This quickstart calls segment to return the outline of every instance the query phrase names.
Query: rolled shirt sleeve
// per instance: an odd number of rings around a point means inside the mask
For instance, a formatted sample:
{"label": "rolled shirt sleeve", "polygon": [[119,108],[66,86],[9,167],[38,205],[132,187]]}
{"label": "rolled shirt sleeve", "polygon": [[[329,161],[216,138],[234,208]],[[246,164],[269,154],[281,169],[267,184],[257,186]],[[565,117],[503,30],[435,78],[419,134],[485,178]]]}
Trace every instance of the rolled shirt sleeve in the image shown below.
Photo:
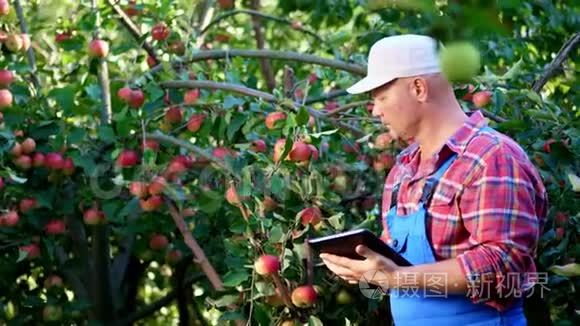
{"label": "rolled shirt sleeve", "polygon": [[546,197],[545,190],[534,167],[524,155],[500,144],[482,158],[480,167],[463,189],[459,205],[464,226],[469,233],[469,243],[472,247],[457,256],[462,270],[468,281],[468,296],[474,303],[486,303],[500,310],[504,309],[519,297],[525,297],[524,291],[532,286],[537,276],[534,258],[546,210]]}

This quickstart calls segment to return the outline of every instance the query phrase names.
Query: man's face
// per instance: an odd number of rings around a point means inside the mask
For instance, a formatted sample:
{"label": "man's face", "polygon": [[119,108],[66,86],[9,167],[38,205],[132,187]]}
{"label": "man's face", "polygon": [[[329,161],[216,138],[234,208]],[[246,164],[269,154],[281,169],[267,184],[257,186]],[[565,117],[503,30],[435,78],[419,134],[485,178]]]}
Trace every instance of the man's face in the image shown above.
{"label": "man's face", "polygon": [[389,128],[391,135],[403,140],[407,140],[414,135],[418,118],[417,102],[413,100],[409,81],[405,79],[397,79],[372,91],[371,96],[374,102],[372,115],[381,119],[383,125]]}

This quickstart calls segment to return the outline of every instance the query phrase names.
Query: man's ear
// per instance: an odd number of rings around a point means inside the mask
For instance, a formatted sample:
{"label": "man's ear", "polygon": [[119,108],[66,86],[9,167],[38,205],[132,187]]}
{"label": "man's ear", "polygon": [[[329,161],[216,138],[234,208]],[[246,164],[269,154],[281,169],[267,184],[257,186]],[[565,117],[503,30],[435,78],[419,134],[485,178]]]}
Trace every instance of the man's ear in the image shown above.
{"label": "man's ear", "polygon": [[429,89],[428,84],[429,86],[427,79],[426,79],[422,77],[416,77],[414,78],[413,78],[410,86],[411,88],[411,92],[413,95],[417,100],[417,101],[422,102],[422,103],[427,102]]}

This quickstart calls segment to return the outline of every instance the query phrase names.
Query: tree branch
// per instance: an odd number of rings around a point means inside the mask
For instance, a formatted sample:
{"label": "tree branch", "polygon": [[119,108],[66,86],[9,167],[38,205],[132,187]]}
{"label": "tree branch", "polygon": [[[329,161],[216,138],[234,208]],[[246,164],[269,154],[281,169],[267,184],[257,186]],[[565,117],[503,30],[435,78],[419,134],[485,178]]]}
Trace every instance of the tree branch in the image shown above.
{"label": "tree branch", "polygon": [[194,255],[194,261],[199,264],[205,274],[215,290],[221,291],[224,290],[223,283],[219,275],[209,261],[206,256],[203,250],[191,234],[182,216],[173,202],[166,198],[165,200],[171,215],[176,225],[184,238],[184,241],[191,250]]}
{"label": "tree branch", "polygon": [[[269,61],[264,58],[260,58],[261,65],[261,69],[263,74],[266,81],[267,87],[270,92],[276,87],[276,84],[272,67]],[[265,40],[264,33],[262,29],[261,19],[259,16],[253,15],[252,18],[253,27],[255,35],[256,42],[258,50],[263,50],[265,47]],[[255,10],[260,10],[260,0],[251,0],[251,7]]]}
{"label": "tree branch", "polygon": [[[72,287],[76,296],[77,296],[82,300],[89,300],[89,294],[85,286],[75,273],[63,267],[63,273],[66,278],[68,282]],[[63,248],[59,246],[55,246],[55,253],[58,260],[61,265],[65,264],[67,260],[67,255]]]}
{"label": "tree branch", "polygon": [[[246,14],[282,23],[289,25],[291,25],[294,23],[292,21],[285,19],[262,13],[258,11],[252,10],[234,10],[223,14],[217,17],[206,26],[200,33],[202,35],[206,33],[212,26],[229,17],[240,14]],[[320,42],[324,42],[323,39],[314,32],[306,29],[302,27],[295,27],[295,29],[301,31],[314,37]]]}
{"label": "tree branch", "polygon": [[218,166],[222,169],[226,171],[232,176],[239,180],[240,177],[235,174],[233,170],[226,166],[223,161],[206,152],[205,150],[185,141],[163,134],[159,131],[153,133],[146,133],[145,138],[152,139],[168,143],[187,149],[196,154],[209,160]]}
{"label": "tree branch", "polygon": [[[222,83],[207,81],[185,81],[178,80],[174,81],[161,82],[160,86],[166,88],[190,88],[188,89],[200,88],[217,89],[235,92],[246,95],[257,97],[269,102],[276,102],[276,98],[271,94],[252,89],[244,86],[228,83]],[[310,114],[315,118],[324,120],[336,127],[350,132],[357,137],[361,137],[365,135],[363,131],[350,125],[340,122],[328,117],[324,117],[322,113],[312,108],[307,108]],[[296,102],[291,109],[297,111],[298,104]]]}
{"label": "tree branch", "polygon": [[539,93],[543,87],[548,81],[552,77],[557,73],[563,63],[571,52],[574,51],[580,42],[580,33],[576,33],[566,41],[550,64],[547,66],[541,76],[533,83],[532,90]]}
{"label": "tree branch", "polygon": [[342,112],[364,105],[365,105],[370,101],[357,101],[359,102],[355,102],[347,104],[336,109],[328,112],[324,114],[325,117],[329,117],[341,112]]}
{"label": "tree branch", "polygon": [[357,75],[364,76],[367,68],[356,64],[352,64],[337,60],[323,58],[313,55],[287,51],[263,50],[254,50],[232,49],[230,50],[212,50],[202,51],[193,54],[190,58],[190,62],[203,61],[211,59],[220,59],[241,56],[239,57],[261,58],[265,58],[281,60],[287,60],[321,65],[349,72]]}
{"label": "tree branch", "polygon": [[[135,235],[136,234],[132,233],[127,235],[121,240],[119,248],[119,253],[113,261],[111,268],[111,272],[112,278],[111,282],[113,291],[117,293],[120,291],[123,281],[125,277],[135,241]],[[137,209],[136,211],[131,212],[128,218],[129,221],[134,221],[139,217],[141,210]]]}
{"label": "tree branch", "polygon": [[[40,91],[40,87],[41,87],[39,79],[36,73],[37,71],[34,48],[32,45],[27,51],[28,61],[29,65],[31,69],[31,76],[34,86],[38,94]],[[20,0],[14,0],[15,9],[20,25],[21,32],[28,35],[28,27],[24,17],[23,11]]]}
{"label": "tree branch", "polygon": [[117,3],[119,1],[112,0],[108,0],[109,5],[110,5],[119,17],[119,21],[125,26],[130,33],[134,37],[136,41],[141,43],[141,47],[148,53],[148,55],[155,59],[156,62],[159,62],[155,53],[155,51],[152,46],[145,41],[141,41],[142,37],[137,27],[130,18]]}
{"label": "tree branch", "polygon": [[[96,300],[94,301],[96,316],[99,322],[107,322],[115,319],[115,315],[111,283],[110,266],[110,252],[108,234],[109,229],[107,224],[93,226],[92,249],[92,254],[95,270],[93,274],[94,278],[94,292]],[[101,112],[101,125],[111,125],[112,110],[107,62],[105,58],[99,58],[99,66],[98,73],[102,91],[101,94],[103,105]],[[97,0],[92,0],[91,4],[91,8],[96,17],[95,28],[93,35],[94,39],[100,38],[100,29],[101,19],[97,4]]]}

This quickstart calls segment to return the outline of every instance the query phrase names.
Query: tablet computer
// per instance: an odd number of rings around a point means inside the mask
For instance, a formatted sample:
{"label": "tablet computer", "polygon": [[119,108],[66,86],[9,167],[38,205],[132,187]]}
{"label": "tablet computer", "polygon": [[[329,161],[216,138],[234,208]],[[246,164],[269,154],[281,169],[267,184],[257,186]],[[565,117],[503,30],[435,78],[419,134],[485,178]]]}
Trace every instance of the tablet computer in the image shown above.
{"label": "tablet computer", "polygon": [[364,260],[365,258],[356,253],[356,249],[357,245],[364,245],[370,249],[390,259],[400,266],[412,266],[412,264],[385,243],[369,230],[365,229],[357,229],[318,238],[309,239],[308,242],[311,248],[321,253],[327,253],[359,260]]}

